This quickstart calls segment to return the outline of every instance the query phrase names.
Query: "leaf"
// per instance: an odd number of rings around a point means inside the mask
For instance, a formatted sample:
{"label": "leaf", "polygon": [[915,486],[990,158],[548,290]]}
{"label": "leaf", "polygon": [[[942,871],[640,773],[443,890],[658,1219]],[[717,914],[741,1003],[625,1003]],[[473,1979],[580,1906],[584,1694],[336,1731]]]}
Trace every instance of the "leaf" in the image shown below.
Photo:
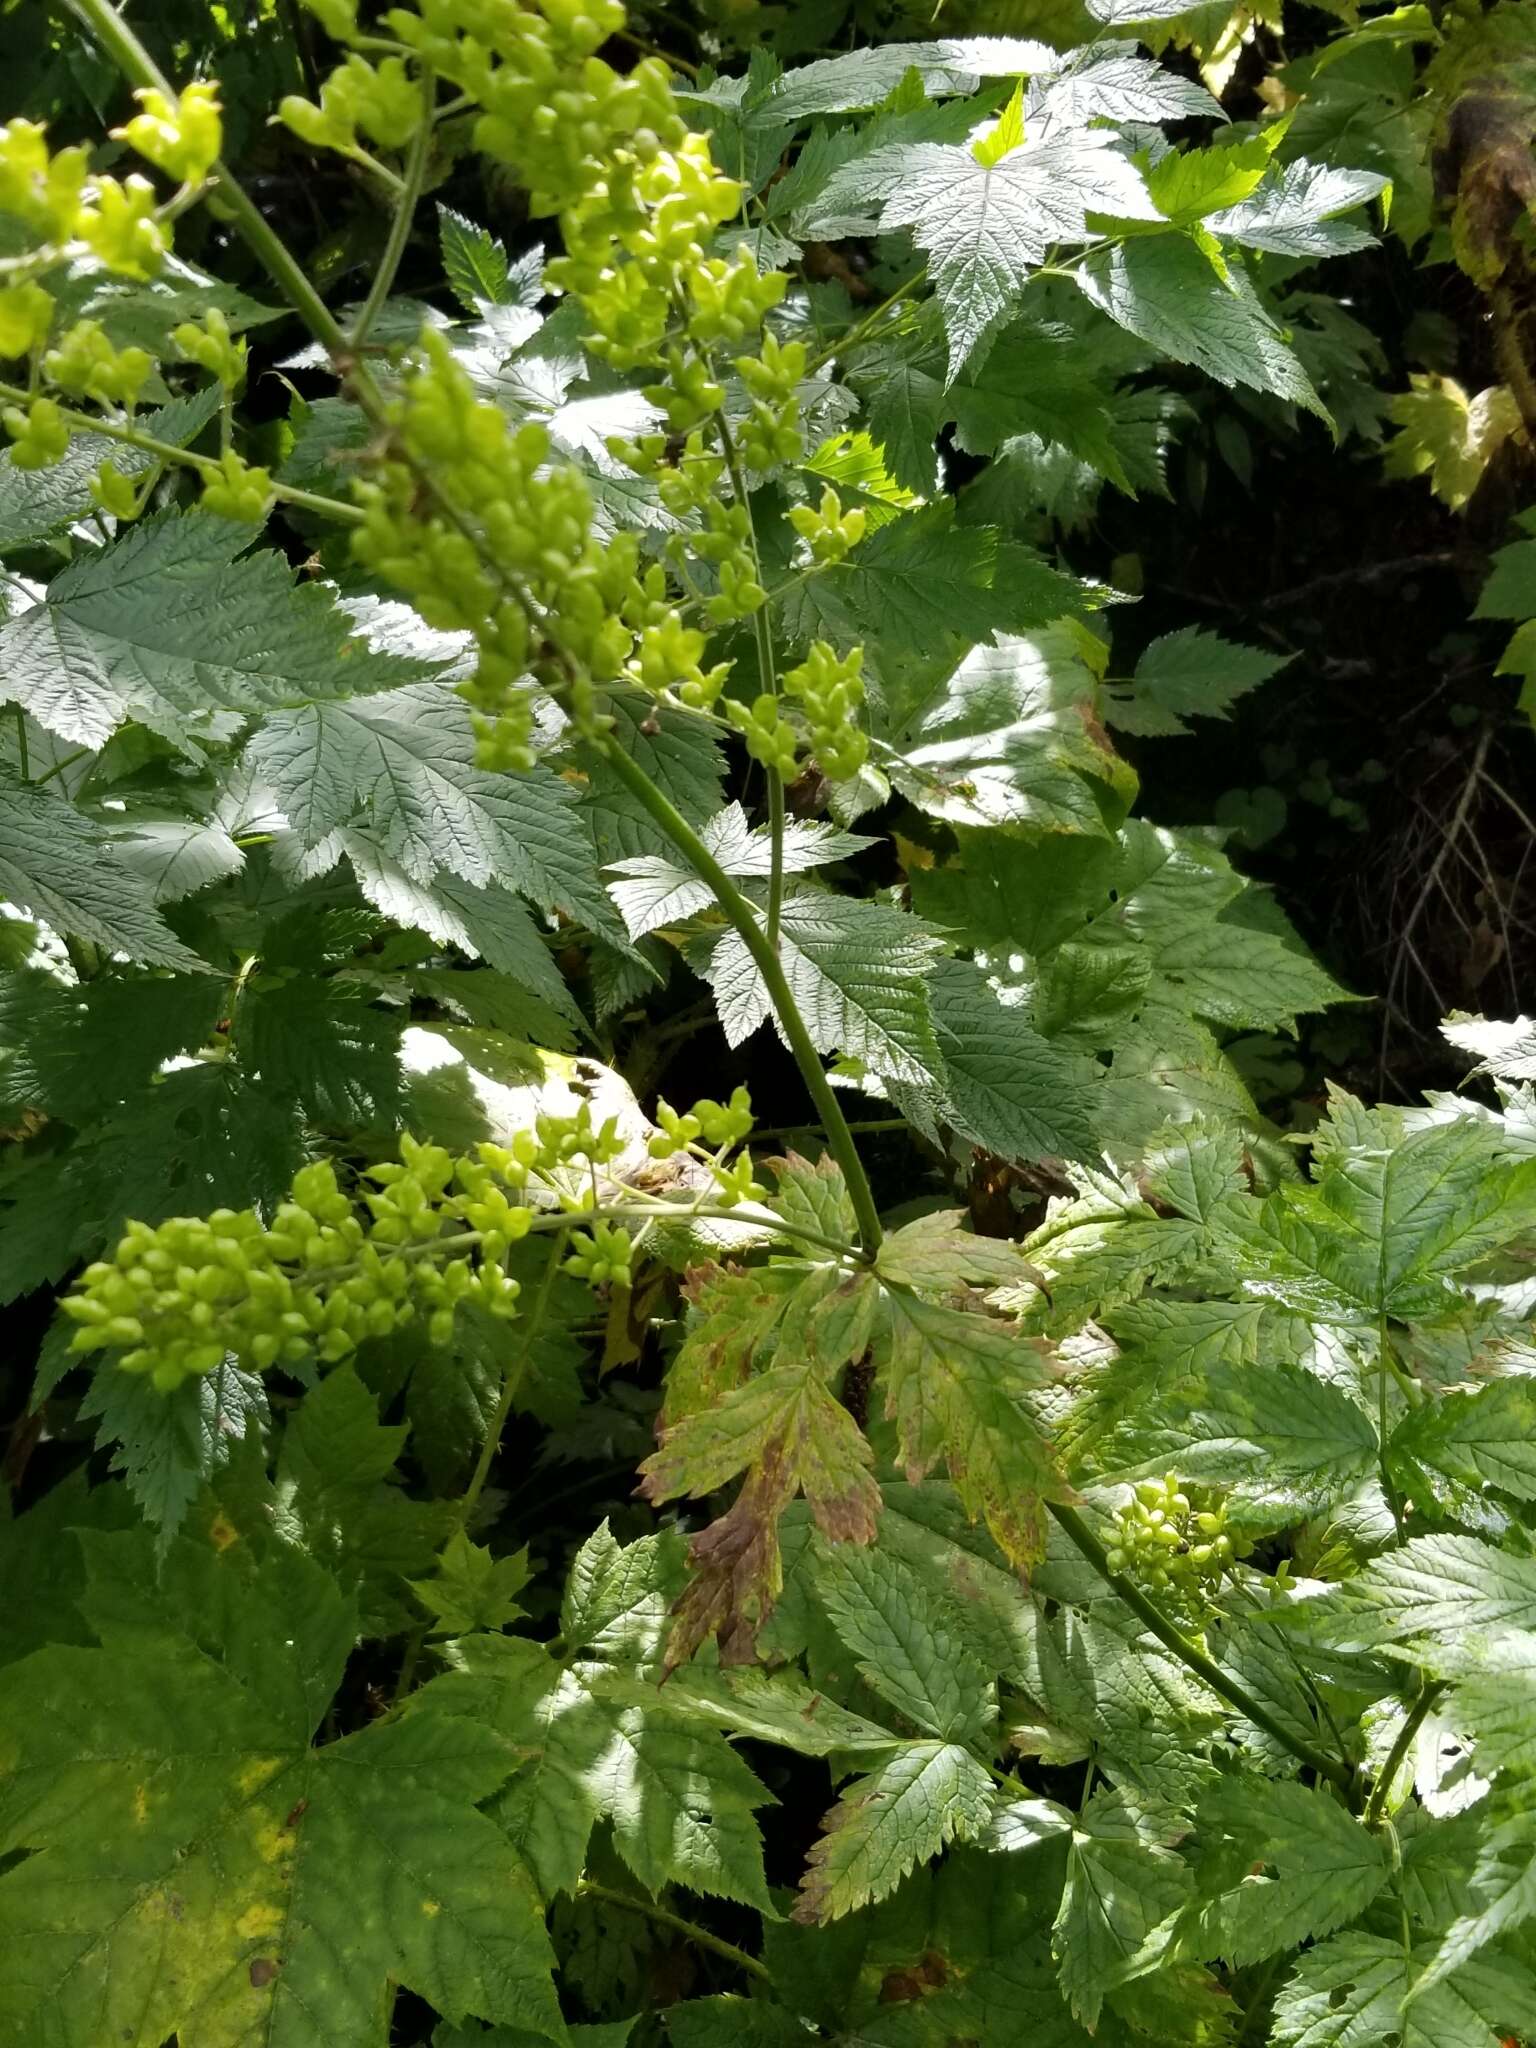
{"label": "leaf", "polygon": [[1190,1892],[1190,1875],[1181,1860],[1157,1838],[1118,1791],[1099,1790],[1092,1796],[1073,1831],[1065,1887],[1053,1930],[1063,1992],[1085,2026],[1097,2024],[1105,1992],[1157,1967],[1168,1948],[1173,1925]]}
{"label": "leaf", "polygon": [[7,1050],[0,1072],[0,1096],[8,1103],[79,1123],[110,1108],[149,1082],[165,1060],[203,1046],[218,1020],[226,985],[213,975],[105,978],[71,987],[38,968],[0,975],[0,1042]]}
{"label": "leaf", "polygon": [[1408,1413],[1390,1441],[1389,1454],[1443,1474],[1475,1490],[1489,1486],[1524,1500],[1536,1499],[1536,1392],[1524,1379],[1504,1379],[1475,1390],[1448,1391],[1438,1399]]}
{"label": "leaf", "polygon": [[251,527],[196,511],[156,516],[126,528],[109,547],[80,555],[51,582],[43,602],[0,625],[0,650],[11,694],[42,726],[77,745],[99,749],[124,721],[137,720],[197,759],[204,745],[231,730],[226,714],[273,710],[285,705],[368,693],[421,679],[432,667],[370,648],[324,587],[312,581],[296,584],[286,561],[273,551],[246,556]]}
{"label": "leaf", "polygon": [[1536,1197],[1536,1160],[1514,1165],[1497,1163],[1497,1138],[1489,1126],[1467,1120],[1422,1127],[1394,1146],[1358,1150],[1327,1160],[1316,1184],[1282,1189],[1230,1231],[1241,1269],[1261,1284],[1276,1280],[1304,1290],[1313,1311],[1336,1320],[1430,1317],[1451,1307],[1454,1276],[1528,1227]]}
{"label": "leaf", "polygon": [[810,1231],[812,1243],[818,1238],[837,1244],[852,1245],[858,1234],[857,1220],[842,1172],[830,1155],[823,1155],[813,1163],[792,1152],[783,1159],[768,1162],[777,1179],[777,1190],[772,1205],[791,1237],[799,1231]]}
{"label": "leaf", "polygon": [[303,1400],[284,1433],[276,1474],[276,1522],[287,1539],[307,1550],[360,1600],[363,1622],[369,1633],[388,1636],[416,1618],[403,1581],[427,1576],[454,1516],[451,1503],[412,1500],[396,1482],[395,1465],[408,1432],[404,1426],[381,1426],[375,1400],[351,1365],[332,1369]]}
{"label": "leaf", "polygon": [[1090,252],[1072,274],[1087,298],[1110,318],[1174,361],[1194,364],[1222,384],[1264,390],[1326,418],[1325,411],[1301,365],[1239,266],[1233,264],[1225,284],[1193,241],[1178,233],[1137,238]]}
{"label": "leaf", "polygon": [[977,968],[961,961],[941,961],[928,980],[944,1080],[937,1103],[930,1088],[914,1092],[907,1112],[920,1129],[933,1109],[960,1136],[1008,1162],[1049,1159],[1086,1160],[1098,1156],[1094,1098],[1085,1078],[1093,1070],[1050,1044],[1029,1025],[1020,1007],[1002,1004]]}
{"label": "leaf", "polygon": [[1492,556],[1490,572],[1480,592],[1474,617],[1522,621],[1536,615],[1536,539],[1522,539],[1497,550]]}
{"label": "leaf", "polygon": [[1046,1363],[1038,1348],[1009,1324],[892,1290],[885,1293],[873,1344],[887,1416],[896,1424],[899,1456],[913,1482],[943,1461],[971,1520],[984,1522],[1006,1557],[1025,1567],[1043,1554],[1043,1499],[1060,1497],[1061,1483],[1049,1445],[1027,1405],[1028,1393],[1047,1379]]}
{"label": "leaf", "polygon": [[870,1474],[872,1454],[855,1421],[831,1390],[829,1380],[867,1345],[874,1286],[866,1278],[813,1268],[801,1291],[805,1304],[795,1338],[780,1334],[781,1361],[726,1392],[712,1408],[693,1411],[663,1433],[660,1447],[642,1466],[642,1493],[653,1502],[712,1493],[741,1473],[746,1478],[731,1508],[692,1541],[691,1554],[697,1575],[679,1607],[678,1627],[669,1650],[670,1663],[682,1662],[708,1633],[720,1634],[724,1662],[747,1662],[758,1625],[771,1609],[782,1584],[777,1525],[785,1508],[802,1491],[821,1531],[832,1541],[870,1543],[875,1535],[881,1496]]}
{"label": "leaf", "polygon": [[1273,2038],[1276,2048],[1358,2048],[1396,2036],[1401,2048],[1496,2048],[1501,2035],[1530,2011],[1528,1981],[1509,1971],[1481,1972],[1477,1966],[1408,2003],[1417,1972],[1430,1952],[1423,1947],[1406,1954],[1401,1940],[1347,1930],[1307,1952],[1275,1999]]}
{"label": "leaf", "polygon": [[1270,164],[1274,139],[1261,133],[1245,139],[1219,141],[1208,147],[1169,151],[1148,168],[1146,180],[1148,192],[1159,212],[1168,220],[1186,226],[1245,200],[1262,181]]}
{"label": "leaf", "polygon": [[1399,431],[1383,452],[1383,474],[1403,479],[1427,474],[1433,494],[1453,512],[1466,505],[1502,444],[1521,427],[1518,407],[1508,387],[1499,383],[1472,395],[1453,378],[1427,372],[1409,374],[1409,390],[1392,398],[1386,411]]}
{"label": "leaf", "polygon": [[907,226],[928,262],[949,342],[948,370],[951,381],[1016,307],[1029,278],[1055,244],[1086,239],[1089,212],[1125,219],[1146,219],[1152,211],[1139,172],[1115,147],[1116,137],[1102,130],[1077,130],[1024,145],[990,167],[979,162],[967,146],[923,143],[875,155],[864,169],[871,178],[890,181],[879,223],[885,232]]}
{"label": "leaf", "polygon": [[504,245],[483,228],[440,201],[437,208],[440,246],[446,280],[468,312],[475,313],[487,305],[522,304],[525,297],[511,285],[508,259]]}
{"label": "leaf", "polygon": [[277,1097],[291,1096],[309,1119],[350,1129],[388,1127],[396,1120],[400,1103],[399,1022],[372,1006],[364,988],[336,979],[303,976],[248,985],[235,1020],[241,1059],[253,1078]]}
{"label": "leaf", "polygon": [[[714,904],[713,889],[674,855],[643,855],[611,862],[609,871],[624,879],[607,884],[632,940],[668,924],[681,922]],[[750,828],[739,804],[732,802],[714,816],[700,833],[705,845],[728,874],[738,879],[767,879],[772,869],[772,839],[767,826]],[[847,858],[877,843],[868,837],[844,833],[826,822],[788,819],[782,831],[782,860],[785,873],[806,872]]]}
{"label": "leaf", "polygon": [[113,954],[193,973],[207,972],[207,964],[177,938],[159,916],[152,889],[123,858],[106,830],[79,812],[61,795],[36,789],[0,763],[0,899],[35,914],[61,934],[83,938]]}
{"label": "leaf", "polygon": [[946,1627],[943,1611],[928,1595],[919,1577],[899,1560],[885,1557],[879,1550],[818,1543],[814,1547],[813,1579],[816,1597],[826,1611],[839,1638],[859,1660],[858,1669],[872,1690],[925,1732],[946,1741],[974,1745],[996,1721],[996,1693],[989,1676]]}
{"label": "leaf", "polygon": [[[468,1638],[458,1648],[467,1675],[456,1683],[455,1709],[486,1722],[525,1759],[493,1809],[500,1823],[534,1871],[546,1896],[576,1888],[586,1864],[588,1837],[599,1818],[611,1820],[617,1852],[640,1883],[655,1894],[673,1884],[769,1910],[755,1812],[771,1797],[721,1735],[672,1710],[654,1681],[678,1575],[676,1543],[649,1537],[621,1549],[604,1522],[583,1547],[572,1568],[562,1615],[569,1648],[560,1661],[539,1644],[510,1636]],[[607,1698],[604,1687],[614,1674],[651,1674],[640,1705]]]}
{"label": "leaf", "polygon": [[[779,937],[781,963],[812,1043],[823,1053],[841,1052],[892,1078],[922,1084],[941,1067],[924,980],[941,947],[932,929],[910,915],[873,902],[809,891],[786,898]],[[739,935],[730,931],[714,947],[703,970],[714,992],[727,1041],[734,1047],[758,1029],[771,1010],[760,974]]]}
{"label": "leaf", "polygon": [[127,1373],[113,1365],[98,1366],[77,1410],[82,1421],[97,1420],[96,1446],[112,1451],[110,1470],[121,1473],[144,1519],[155,1529],[161,1549],[175,1536],[200,1489],[227,1463],[235,1444],[254,1433],[258,1438],[270,1418],[262,1380],[227,1361],[211,1373],[186,1380],[164,1394],[144,1375]]}
{"label": "leaf", "polygon": [[1200,628],[1184,628],[1153,641],[1139,659],[1131,682],[1105,686],[1104,715],[1110,724],[1143,736],[1169,736],[1189,733],[1188,718],[1195,716],[1225,718],[1232,703],[1286,667],[1290,658],[1238,645]]}
{"label": "leaf", "polygon": [[1365,229],[1333,218],[1380,195],[1388,181],[1376,171],[1297,161],[1273,167],[1262,185],[1239,202],[1207,218],[1206,225],[1216,235],[1268,253],[1313,258],[1348,253],[1370,245],[1373,239]]}
{"label": "leaf", "polygon": [[951,1841],[977,1837],[989,1821],[992,1787],[986,1768],[956,1743],[913,1742],[878,1770],[849,1784],[823,1824],[825,1833],[812,1850],[793,1917],[802,1923],[823,1925],[887,1895],[920,1863],[930,1860]]}
{"label": "leaf", "polygon": [[1277,1357],[1257,1371],[1247,1366],[1214,1366],[1188,1388],[1178,1388],[1117,1428],[1102,1451],[1103,1477],[1124,1480],[1175,1470],[1194,1483],[1235,1485],[1245,1499],[1278,1509],[1290,1520],[1333,1503],[1375,1468],[1379,1448],[1372,1418],[1338,1388]]}
{"label": "leaf", "polygon": [[246,760],[271,790],[305,847],[316,847],[338,828],[365,819],[383,851],[417,882],[430,882],[440,869],[480,889],[495,884],[526,894],[544,910],[565,909],[608,926],[613,916],[594,874],[589,846],[573,814],[576,799],[569,786],[545,768],[514,777],[485,774],[474,766],[474,744],[466,707],[446,688],[428,685],[342,703],[317,704],[268,718],[247,750]]}
{"label": "leaf", "polygon": [[1536,1915],[1536,1814],[1518,1813],[1488,1830],[1481,1843],[1470,1885],[1469,1907],[1447,1930],[1432,1961],[1413,1987],[1415,2003],[1489,1943]]}
{"label": "leaf", "polygon": [[1461,1633],[1506,1628],[1536,1631],[1536,1560],[1503,1552],[1469,1535],[1435,1535],[1411,1539],[1395,1551],[1374,1559],[1361,1573],[1317,1602],[1306,1602],[1286,1615],[1329,1639],[1369,1647],[1410,1643],[1416,1637],[1456,1636]]}
{"label": "leaf", "polygon": [[1054,67],[1057,55],[1046,43],[1003,37],[971,37],[867,47],[843,56],[822,60],[790,70],[764,95],[748,116],[749,125],[773,125],[801,121],[817,114],[853,111],[878,105],[915,70],[929,96],[972,93],[983,77],[1011,77]]}
{"label": "leaf", "polygon": [[249,1542],[173,1547],[157,1583],[149,1536],[90,1537],[88,1614],[102,1639],[101,1649],[49,1648],[9,1669],[0,1682],[0,1712],[16,1764],[0,1802],[6,1848],[26,1852],[0,1875],[0,1937],[14,1963],[0,1992],[0,2025],[12,2038],[59,2048],[95,2048],[105,2038],[157,2045],[172,2033],[189,2048],[260,2038],[292,2048],[374,2048],[388,1979],[409,1986],[452,2020],[472,2013],[564,2040],[540,1906],[513,1848],[476,1806],[505,1780],[514,1758],[494,1731],[444,1710],[437,1686],[422,1688],[404,1715],[316,1749],[309,1746],[351,1648],[354,1620],[338,1590],[316,1566],[275,1545],[256,1563]]}
{"label": "leaf", "polygon": [[1073,609],[1080,587],[1067,577],[1019,549],[1010,549],[993,528],[955,525],[953,502],[945,500],[884,524],[856,547],[834,576],[807,581],[783,603],[788,638],[804,642],[823,634],[837,640],[882,642],[905,653],[987,641],[996,631],[1039,627]]}
{"label": "leaf", "polygon": [[1536,1022],[1522,1014],[1509,1023],[1492,1021],[1453,1011],[1441,1025],[1441,1033],[1451,1044],[1479,1060],[1473,1073],[1489,1073],[1510,1081],[1536,1080]]}
{"label": "leaf", "polygon": [[1067,52],[1050,75],[1033,81],[1030,110],[1069,127],[1085,126],[1096,119],[1145,124],[1220,113],[1219,106],[1204,87],[1138,54],[1130,41],[1111,40]]}
{"label": "leaf", "polygon": [[1195,1875],[1201,1898],[1193,1916],[1200,1954],[1214,1952],[1239,1968],[1328,1934],[1366,1910],[1390,1876],[1385,1842],[1344,1810],[1325,1788],[1244,1779],[1219,1785],[1203,1800],[1198,1817],[1201,1862]]}
{"label": "leaf", "polygon": [[461,1528],[454,1531],[438,1560],[434,1576],[411,1582],[412,1590],[434,1618],[433,1633],[459,1636],[479,1630],[495,1632],[526,1615],[514,1596],[527,1585],[530,1573],[526,1548],[496,1559],[487,1548],[472,1543]]}
{"label": "leaf", "polygon": [[926,497],[935,495],[939,488],[939,462],[936,440],[950,413],[950,403],[941,379],[916,365],[893,364],[883,372],[868,398],[867,416],[870,436],[881,447],[889,472],[898,484]]}
{"label": "leaf", "polygon": [[1106,832],[1134,786],[1132,774],[1112,751],[1093,717],[1094,680],[1068,630],[1055,627],[1026,636],[1006,636],[997,645],[974,647],[948,678],[934,682],[914,706],[906,707],[892,743],[898,752],[889,769],[898,787],[929,814],[955,825],[1004,825],[1028,831]]}

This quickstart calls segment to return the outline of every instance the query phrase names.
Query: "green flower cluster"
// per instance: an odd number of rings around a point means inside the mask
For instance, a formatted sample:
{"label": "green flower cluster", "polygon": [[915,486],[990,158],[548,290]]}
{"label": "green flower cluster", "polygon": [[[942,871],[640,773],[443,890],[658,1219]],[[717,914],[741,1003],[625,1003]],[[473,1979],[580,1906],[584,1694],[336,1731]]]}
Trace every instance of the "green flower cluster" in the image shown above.
{"label": "green flower cluster", "polygon": [[[625,1145],[614,1118],[597,1127],[585,1103],[570,1117],[543,1116],[507,1144],[483,1143],[466,1157],[402,1136],[398,1158],[368,1168],[355,1195],[343,1191],[329,1161],[302,1168],[268,1223],[253,1209],[127,1225],[111,1257],[88,1266],[61,1307],[76,1325],[75,1352],[114,1351],[123,1370],[147,1374],[162,1392],[215,1369],[231,1354],[253,1368],[342,1360],[364,1342],[421,1321],[431,1344],[451,1343],[458,1304],[470,1300],[499,1318],[516,1315],[519,1286],[506,1270],[506,1252],[533,1229],[557,1221],[570,1232],[565,1268],[595,1286],[629,1284],[634,1247],[627,1232],[598,1217],[582,1226],[597,1197],[597,1169],[610,1165]],[[720,1155],[749,1135],[752,1118],[745,1090],[738,1089],[728,1106],[702,1101],[683,1117],[667,1111],[670,1149],[697,1150],[692,1139],[707,1131]],[[746,1154],[731,1167],[709,1156],[722,1207],[761,1196]]]}
{"label": "green flower cluster", "polygon": [[1161,1480],[1147,1479],[1136,1484],[1132,1498],[1117,1514],[1114,1539],[1107,1553],[1111,1569],[1128,1575],[1192,1621],[1203,1622],[1212,1598],[1241,1549],[1227,1529],[1225,1503],[1219,1502],[1212,1510],[1196,1509],[1172,1473]]}

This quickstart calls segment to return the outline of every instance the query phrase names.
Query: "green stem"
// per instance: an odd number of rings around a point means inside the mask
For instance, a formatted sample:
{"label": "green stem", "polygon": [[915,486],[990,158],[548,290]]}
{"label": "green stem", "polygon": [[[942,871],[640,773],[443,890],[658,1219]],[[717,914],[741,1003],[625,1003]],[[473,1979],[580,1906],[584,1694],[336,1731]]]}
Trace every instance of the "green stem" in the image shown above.
{"label": "green stem", "polygon": [[[157,460],[194,469],[206,478],[216,473],[216,466],[211,460],[125,424],[97,417],[74,408],[60,407],[61,417],[72,432],[94,435],[154,456]],[[277,500],[312,512],[327,519],[350,524],[359,524],[363,516],[359,509],[347,502],[309,491],[274,483],[271,491]],[[0,399],[25,402],[28,395],[22,388],[0,381]]]}
{"label": "green stem", "polygon": [[433,131],[432,115],[436,97],[436,78],[429,69],[421,74],[422,110],[421,123],[413,139],[402,184],[383,253],[369,291],[349,338],[353,353],[360,353],[375,319],[388,298],[406,249],[424,182]]}
{"label": "green stem", "polygon": [[773,1006],[819,1116],[833,1154],[844,1175],[859,1227],[860,1243],[866,1258],[872,1259],[883,1235],[871,1187],[843,1112],[806,1027],[776,949],[770,944],[754,909],[683,816],[630,755],[609,737],[598,742],[608,763],[699,876],[710,885],[721,908],[761,972]]}
{"label": "green stem", "polygon": [[862,342],[889,311],[921,285],[927,274],[926,265],[917,270],[853,327],[845,332],[817,358],[807,365],[806,376],[813,375],[827,364]]}
{"label": "green stem", "polygon": [[1378,1324],[1378,1409],[1379,1461],[1383,1489],[1392,1514],[1399,1546],[1405,1541],[1405,1528],[1402,1502],[1392,1477],[1388,1447],[1389,1428],[1388,1389],[1391,1362],[1385,1315]]}
{"label": "green stem", "polygon": [[457,1509],[457,1524],[461,1530],[467,1526],[478,1504],[501,1441],[501,1437],[531,1359],[533,1347],[542,1332],[570,1226],[552,1239],[536,1296],[522,1331],[522,1341],[504,1373],[497,1408],[487,1429],[477,1462]]}
{"label": "green stem", "polygon": [[583,1878],[577,1887],[578,1893],[634,1912],[679,1935],[691,1943],[717,1954],[745,1973],[768,1985],[773,1983],[771,1972],[760,1960],[708,1930],[647,1899],[640,1898]]}
{"label": "green stem", "polygon": [[1190,1641],[1132,1581],[1110,1568],[1105,1550],[1079,1511],[1069,1506],[1048,1502],[1052,1516],[1077,1549],[1155,1637],[1211,1688],[1249,1721],[1269,1734],[1309,1769],[1333,1783],[1347,1798],[1353,1794],[1353,1776],[1344,1765],[1299,1737]]}
{"label": "green stem", "polygon": [[1366,1826],[1374,1828],[1381,1824],[1393,1782],[1426,1716],[1446,1688],[1443,1681],[1432,1681],[1425,1685],[1409,1710],[1369,1796],[1364,1815]]}
{"label": "green stem", "polygon": [[80,747],[65,755],[37,777],[33,787],[40,787],[92,751],[87,747]]}
{"label": "green stem", "polygon": [[[776,765],[767,768],[767,808],[770,833],[770,870],[765,934],[772,949],[778,950],[784,889],[785,807],[783,777]],[[754,579],[762,588],[762,565],[744,470],[723,410],[715,413],[715,422],[737,502],[746,510]],[[770,609],[766,596],[752,616],[763,689],[777,700],[780,693],[772,636]]]}
{"label": "green stem", "polygon": [[26,727],[26,713],[19,702],[13,706],[17,730],[19,771],[22,782],[30,782],[29,748]]}

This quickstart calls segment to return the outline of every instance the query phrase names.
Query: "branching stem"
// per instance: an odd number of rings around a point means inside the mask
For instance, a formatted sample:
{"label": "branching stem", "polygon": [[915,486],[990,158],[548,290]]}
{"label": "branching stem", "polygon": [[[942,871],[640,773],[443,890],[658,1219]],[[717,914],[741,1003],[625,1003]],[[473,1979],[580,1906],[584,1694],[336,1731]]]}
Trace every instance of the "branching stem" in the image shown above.
{"label": "branching stem", "polygon": [[1254,1725],[1262,1729],[1311,1770],[1334,1784],[1348,1799],[1354,1796],[1354,1777],[1345,1765],[1298,1736],[1185,1636],[1139,1587],[1109,1566],[1106,1551],[1080,1512],[1069,1506],[1050,1503],[1051,1514],[1072,1543],[1144,1625],[1198,1677]]}
{"label": "branching stem", "polygon": [[713,1952],[764,1984],[773,1984],[772,1974],[762,1961],[705,1928],[678,1915],[648,1899],[638,1897],[583,1878],[577,1888],[578,1895],[590,1897],[640,1914],[697,1946]]}
{"label": "branching stem", "polygon": [[360,354],[377,315],[389,297],[404,256],[424,182],[433,133],[433,113],[436,97],[436,78],[429,69],[421,77],[422,117],[412,144],[385,247],[369,291],[349,337],[351,349]]}
{"label": "branching stem", "polygon": [[1365,1810],[1364,1819],[1367,1826],[1374,1828],[1381,1824],[1393,1782],[1427,1715],[1446,1688],[1441,1680],[1426,1683],[1407,1713],[1372,1789]]}

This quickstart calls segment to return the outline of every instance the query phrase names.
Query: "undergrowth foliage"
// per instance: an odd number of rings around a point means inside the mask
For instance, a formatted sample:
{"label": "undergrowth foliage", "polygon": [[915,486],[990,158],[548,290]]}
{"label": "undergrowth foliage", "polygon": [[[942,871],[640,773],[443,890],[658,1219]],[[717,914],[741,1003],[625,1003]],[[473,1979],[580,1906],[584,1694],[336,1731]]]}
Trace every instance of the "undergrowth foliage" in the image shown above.
{"label": "undergrowth foliage", "polygon": [[[1405,8],[1340,33],[1265,120],[1232,125],[1191,66],[1158,61],[1178,8],[1097,0],[1071,47],[985,32],[679,73],[605,0],[307,1],[308,84],[270,109],[295,141],[361,182],[388,222],[365,298],[337,312],[226,164],[218,78],[166,76],[108,0],[75,0],[91,48],[135,96],[104,152],[19,115],[0,131],[0,548],[14,564],[0,628],[0,1004],[5,1300],[58,1299],[38,1362],[35,1433],[102,1452],[0,1529],[12,1615],[0,1661],[0,2042],[20,2048],[459,2048],[1122,2043],[1477,2048],[1536,2031],[1536,1557],[1531,1258],[1536,1239],[1536,1027],[1451,1019],[1468,1087],[1404,1109],[1334,1090],[1305,1149],[1258,1112],[1254,1051],[1347,996],[1211,830],[1153,823],[1114,736],[1174,738],[1270,680],[1284,661],[1191,623],[1148,640],[1121,592],[1032,545],[1049,492],[1165,494],[1164,452],[1210,379],[1274,431],[1381,438],[1370,337],[1303,279],[1318,262],[1430,224],[1415,46],[1458,79],[1523,32]],[[639,1494],[565,1546],[526,1495],[564,1443],[620,1467]],[[559,250],[519,254],[432,192],[475,156]],[[1398,396],[1398,472],[1453,469],[1445,392]],[[1528,638],[1529,538],[1500,553],[1482,610]],[[703,992],[702,1097],[680,1108],[655,1092]],[[210,262],[244,243],[265,282],[228,283],[174,249],[206,207]],[[794,1123],[763,1132],[735,1050],[749,1044]],[[287,418],[246,387],[283,318]],[[1504,275],[1463,208],[1457,246],[1484,289]],[[876,250],[875,284],[812,260],[843,244]],[[894,1134],[926,1193],[870,1167]]]}

